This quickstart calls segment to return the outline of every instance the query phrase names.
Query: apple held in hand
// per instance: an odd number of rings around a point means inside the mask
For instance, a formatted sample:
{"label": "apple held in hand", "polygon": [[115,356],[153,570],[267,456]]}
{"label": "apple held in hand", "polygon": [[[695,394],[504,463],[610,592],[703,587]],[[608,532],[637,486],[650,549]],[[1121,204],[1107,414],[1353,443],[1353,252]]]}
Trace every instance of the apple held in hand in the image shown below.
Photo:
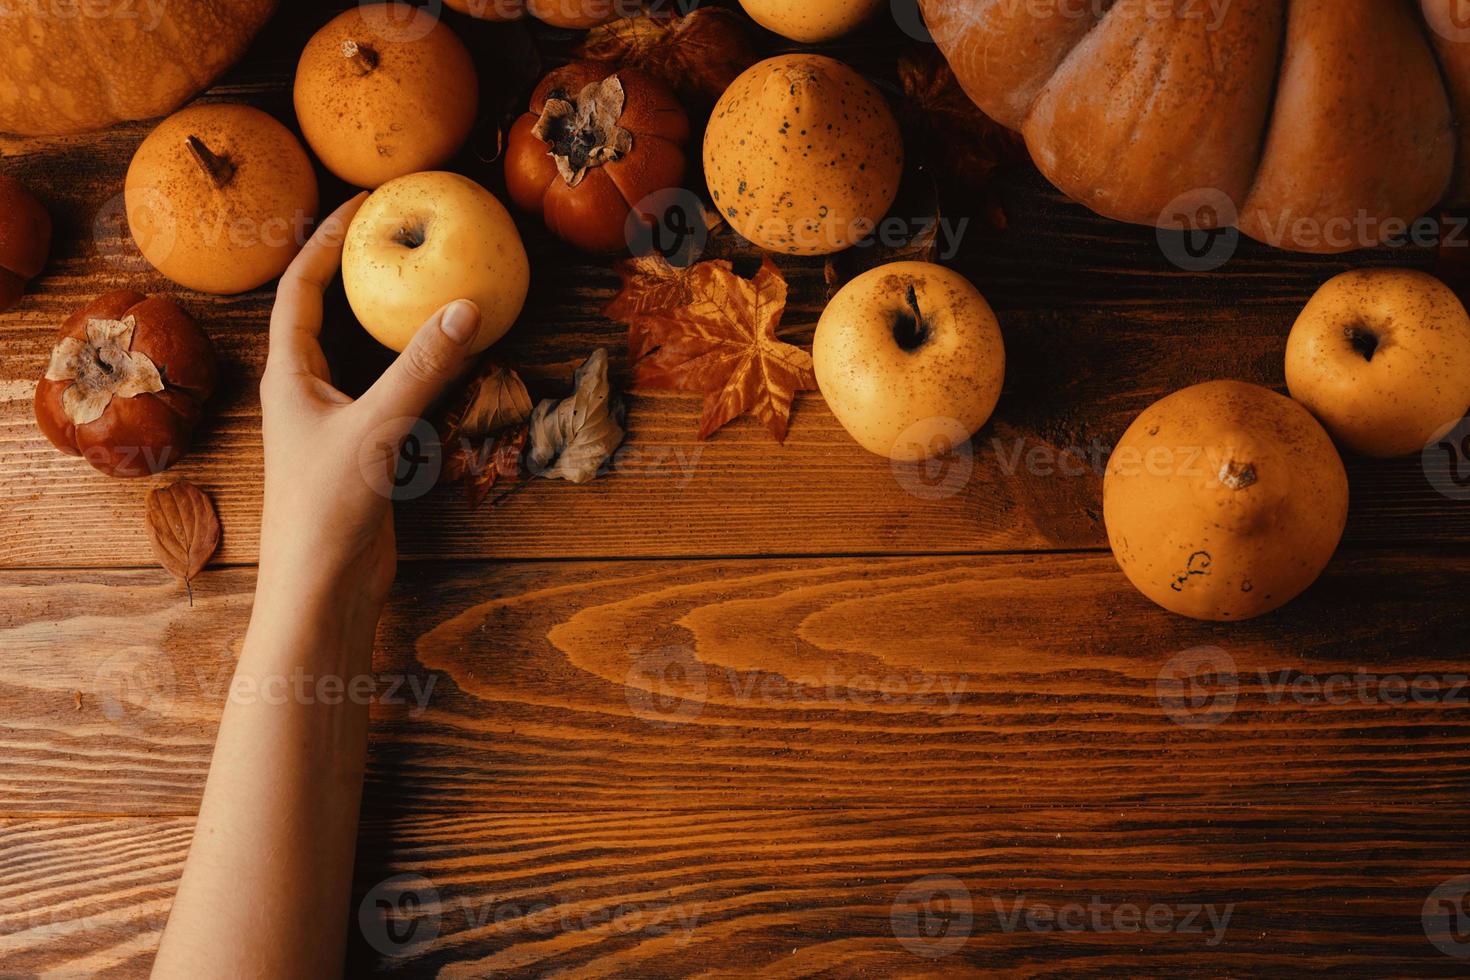
{"label": "apple held in hand", "polygon": [[501,338],[519,316],[529,289],[529,261],[512,218],[498,199],[472,180],[449,172],[426,172],[389,180],[370,196],[353,219],[344,241],[343,280],[350,306],[366,330],[387,347],[402,352],[422,324],[441,307],[459,298],[476,302],[483,318],[472,350],[480,352]]}
{"label": "apple held in hand", "polygon": [[951,451],[955,438],[967,438],[986,423],[998,400],[1004,376],[1005,352],[996,317],[985,299],[965,277],[936,264],[899,261],[870,270],[846,285],[825,309],[817,328],[812,349],[816,380],[830,408],[849,434],[869,451],[900,461],[918,461]]}
{"label": "apple held in hand", "polygon": [[1409,269],[1374,269],[1347,272],[1327,282],[1312,298],[1291,330],[1286,353],[1286,379],[1292,396],[1308,408],[1344,447],[1368,456],[1387,457],[1415,453],[1470,410],[1470,317],[1452,290],[1430,275]]}

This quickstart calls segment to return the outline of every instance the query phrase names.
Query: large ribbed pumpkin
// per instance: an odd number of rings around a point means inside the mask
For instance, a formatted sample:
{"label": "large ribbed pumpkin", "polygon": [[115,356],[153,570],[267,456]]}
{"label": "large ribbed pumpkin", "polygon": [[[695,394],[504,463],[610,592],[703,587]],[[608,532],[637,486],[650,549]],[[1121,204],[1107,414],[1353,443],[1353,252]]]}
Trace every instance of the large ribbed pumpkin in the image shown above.
{"label": "large ribbed pumpkin", "polygon": [[16,3],[9,17],[0,12],[0,131],[25,135],[56,135],[92,131],[120,121],[144,119],[167,114],[207,87],[242,55],[273,11],[277,0],[190,0],[186,2],[105,4],[105,10],[89,3]]}
{"label": "large ribbed pumpkin", "polygon": [[1455,19],[1456,0],[1090,0],[1036,3],[1032,0],[921,0],[927,24],[970,97],[990,116],[1022,133],[1038,167],[1061,191],[1105,216],[1131,222],[1179,227],[1179,215],[1218,215],[1253,238],[1294,250],[1326,253],[1379,244],[1447,198],[1461,199],[1470,175],[1470,125],[1456,126],[1456,118],[1470,122],[1470,27]]}

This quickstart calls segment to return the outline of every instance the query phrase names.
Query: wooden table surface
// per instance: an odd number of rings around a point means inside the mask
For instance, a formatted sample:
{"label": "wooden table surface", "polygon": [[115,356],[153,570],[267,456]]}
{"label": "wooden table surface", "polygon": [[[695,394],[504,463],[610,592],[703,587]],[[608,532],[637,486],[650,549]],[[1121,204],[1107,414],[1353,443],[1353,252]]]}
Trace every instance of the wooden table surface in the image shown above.
{"label": "wooden table surface", "polygon": [[[1449,929],[1470,874],[1470,687],[1464,686],[1470,506],[1437,493],[1418,459],[1349,463],[1353,499],[1345,544],[1321,581],[1286,610],[1245,624],[1213,625],[1168,616],[1132,590],[1106,549],[1097,463],[1139,410],[1168,391],[1211,378],[1239,378],[1281,388],[1285,334],[1314,288],[1354,264],[1431,266],[1432,251],[1400,247],[1340,258],[1295,257],[1246,242],[1221,271],[1191,274],[1168,262],[1153,231],[1104,221],[1068,203],[1025,166],[999,179],[1007,230],[971,223],[956,262],[998,309],[1010,366],[993,422],[940,475],[894,468],[851,443],[815,393],[801,397],[784,447],[750,419],[697,442],[698,398],[634,389],[628,449],[613,474],[584,487],[540,480],[495,507],[472,510],[445,488],[400,507],[400,584],[379,631],[372,745],[353,910],[299,908],[301,916],[353,916],[349,975],[866,975],[1019,974],[1452,976],[1470,970],[1470,943]],[[261,481],[259,383],[271,291],[218,299],[179,290],[143,265],[120,220],[121,179],[146,122],[74,139],[0,139],[0,169],[28,182],[58,219],[53,260],[27,300],[0,320],[0,976],[146,974],[186,851],[227,686],[252,605]],[[224,382],[198,449],[164,478],[116,482],[51,449],[34,425],[31,400],[59,322],[89,297],[121,285],[175,296],[203,321],[223,356]],[[532,377],[562,379],[597,345],[612,349],[617,382],[629,384],[622,328],[599,314],[618,284],[609,264],[573,257],[527,226],[536,277],[529,307],[501,354]],[[225,531],[218,563],[194,583],[194,602],[151,560],[142,517],[146,489],[185,476],[214,496]],[[291,122],[289,82],[297,51],[331,11],[289,3],[240,67],[207,97],[252,102]],[[326,337],[344,387],[359,391],[383,364],[347,314],[338,288]],[[780,259],[793,291],[783,336],[807,344],[826,295],[821,262]],[[511,31],[459,21],[492,85]],[[865,33],[842,50],[881,75],[897,48],[893,30]],[[468,153],[460,168],[494,186],[496,169]],[[549,60],[570,35],[537,28]],[[754,255],[723,235],[714,254]],[[1200,675],[1194,695],[1170,680]],[[329,204],[349,192],[324,179]]]}

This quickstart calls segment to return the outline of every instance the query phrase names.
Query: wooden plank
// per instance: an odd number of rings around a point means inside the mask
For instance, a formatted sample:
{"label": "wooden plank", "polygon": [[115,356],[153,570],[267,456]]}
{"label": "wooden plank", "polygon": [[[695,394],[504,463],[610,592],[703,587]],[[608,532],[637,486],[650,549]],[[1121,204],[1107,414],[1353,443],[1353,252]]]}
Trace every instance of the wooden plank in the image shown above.
{"label": "wooden plank", "polygon": [[[1422,911],[1434,888],[1464,872],[1465,826],[1455,812],[1388,801],[1344,813],[1308,807],[1004,809],[963,802],[946,810],[894,808],[853,813],[752,809],[637,811],[592,809],[504,814],[467,808],[440,818],[411,813],[368,815],[360,842],[348,975],[530,976],[849,975],[1238,975],[1458,976],[1465,963],[1429,942]],[[0,971],[7,975],[146,976],[193,826],[191,818],[0,821]]]}
{"label": "wooden plank", "polygon": [[[1409,796],[1426,806],[1463,807],[1469,790],[1470,688],[1463,656],[1466,556],[1342,554],[1319,585],[1279,614],[1227,627],[1172,618],[1135,593],[1107,555],[415,566],[404,571],[379,633],[370,782],[412,811],[446,812],[470,803],[488,809],[770,806],[832,809],[893,806],[947,808],[960,799],[989,805],[1336,804],[1346,809]],[[195,581],[193,609],[162,571],[6,572],[0,578],[0,792],[6,815],[193,813],[251,604],[252,569],[210,571]],[[1204,645],[1228,655],[1235,687],[1206,679],[1195,710],[1168,681],[1196,673],[1179,655]],[[283,678],[274,696],[314,698],[319,678]]]}
{"label": "wooden plank", "polygon": [[[951,220],[961,248],[953,263],[979,284],[1001,314],[1009,358],[1008,383],[995,419],[976,441],[972,463],[961,461],[940,475],[943,493],[859,450],[814,395],[801,398],[788,445],[777,448],[756,425],[739,422],[706,444],[695,441],[698,399],[640,390],[632,400],[630,441],[614,475],[582,489],[538,483],[492,512],[470,513],[454,493],[443,492],[401,508],[401,550],[408,559],[607,557],[841,553],[893,554],[1103,548],[1097,465],[1134,415],[1155,398],[1192,382],[1232,376],[1280,387],[1285,334],[1305,299],[1326,278],[1356,264],[1428,265],[1429,250],[1406,247],[1336,258],[1289,255],[1246,241],[1228,266],[1213,275],[1183,272],[1167,259],[1153,230],[1114,224],[1064,201],[1028,167],[998,183],[1011,230],[992,230],[959,208]],[[215,495],[226,531],[220,561],[238,564],[256,561],[261,488],[258,385],[271,290],[224,299],[179,290],[147,267],[128,237],[119,199],[127,164],[150,124],[140,122],[77,138],[0,138],[2,167],[34,187],[58,222],[53,260],[24,303],[0,320],[0,567],[125,567],[146,563],[148,552],[140,515],[144,484],[109,480],[50,448],[34,427],[31,401],[57,326],[77,307],[104,290],[124,286],[173,295],[202,319],[220,349],[225,374],[199,447],[173,474],[194,480]],[[533,375],[563,377],[597,345],[613,349],[617,378],[627,383],[623,330],[598,314],[617,286],[607,263],[574,257],[530,221],[522,221],[536,274],[529,308],[498,354]],[[1353,463],[1352,541],[1380,544],[1470,542],[1470,511],[1436,494],[1415,460]],[[328,12],[306,5],[286,6],[240,68],[207,98],[251,102],[291,122],[290,81],[297,51]],[[337,291],[326,341],[345,390],[362,391],[387,360],[352,320]],[[782,259],[793,293],[784,335],[806,344],[825,300],[820,261]],[[452,18],[479,56],[488,107],[515,86],[499,78],[518,27],[476,25]],[[892,83],[895,37],[876,29],[833,50]],[[500,179],[483,148],[495,145],[488,118],[456,166],[494,188]],[[536,42],[549,63],[567,54],[573,34],[538,28]],[[709,254],[754,257],[725,234]],[[349,189],[323,175],[323,201],[343,200]],[[1077,450],[1092,466],[1079,468],[1068,452]]]}
{"label": "wooden plank", "polygon": [[[801,398],[788,444],[776,447],[759,426],[743,420],[705,444],[694,439],[700,407],[694,397],[639,390],[632,399],[629,441],[610,476],[584,488],[537,482],[493,510],[469,511],[458,491],[442,490],[400,507],[401,549],[407,559],[605,557],[838,553],[945,553],[1106,547],[1098,475],[1112,445],[1140,409],[1171,390],[1213,377],[1238,377],[1280,387],[1285,337],[1296,311],[1317,283],[1345,266],[1340,260],[1276,259],[1269,284],[1261,281],[1267,262],[1252,250],[1229,272],[1215,277],[1185,276],[1149,247],[1153,232],[1104,222],[1049,197],[1035,175],[1018,175],[1008,187],[1016,224],[1046,227],[1038,242],[1018,234],[972,229],[959,265],[988,293],[1000,312],[1010,360],[1006,389],[995,418],[961,457],[934,471],[892,465],[857,448],[815,394]],[[169,477],[186,476],[215,496],[226,532],[220,561],[247,564],[257,560],[261,481],[259,378],[266,351],[267,292],[226,300],[179,293],[152,272],[112,273],[106,257],[133,251],[121,227],[108,230],[95,244],[78,235],[117,186],[104,177],[71,183],[87,150],[80,147],[18,159],[62,217],[59,253],[33,298],[0,318],[7,340],[0,355],[0,566],[127,566],[145,563],[149,554],[140,514],[146,482],[113,481],[49,447],[34,425],[31,401],[57,324],[87,297],[121,284],[172,294],[203,318],[221,353],[225,379],[200,445]],[[570,260],[533,234],[537,274],[531,306],[500,355],[540,379],[566,379],[579,359],[600,345],[613,350],[618,384],[629,383],[622,329],[598,314],[617,284],[607,267]],[[1347,539],[1361,544],[1470,542],[1470,510],[1436,493],[1416,459],[1350,462],[1354,503]],[[344,388],[360,392],[387,361],[350,318],[338,289],[326,339]],[[820,264],[782,260],[794,288],[787,338],[807,344],[825,296]],[[142,131],[124,129],[103,137],[121,149]],[[724,254],[746,255],[726,240]]]}

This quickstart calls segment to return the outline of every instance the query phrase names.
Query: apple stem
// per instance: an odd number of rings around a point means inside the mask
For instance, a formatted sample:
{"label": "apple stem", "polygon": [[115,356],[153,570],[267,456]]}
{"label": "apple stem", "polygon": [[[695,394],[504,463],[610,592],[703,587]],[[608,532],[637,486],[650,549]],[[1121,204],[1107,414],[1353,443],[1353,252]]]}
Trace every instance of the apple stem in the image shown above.
{"label": "apple stem", "polygon": [[1242,490],[1256,483],[1258,478],[1253,463],[1240,463],[1232,460],[1223,465],[1219,474],[1219,480],[1223,485],[1232,490]]}
{"label": "apple stem", "polygon": [[893,332],[896,341],[903,350],[911,352],[918,349],[927,341],[929,334],[929,326],[920,309],[914,284],[910,283],[907,288],[905,298],[911,316],[901,316],[899,322],[895,324]]}
{"label": "apple stem", "polygon": [[222,189],[230,183],[237,169],[230,160],[215,153],[198,137],[190,135],[185,142],[197,162],[218,189]]}
{"label": "apple stem", "polygon": [[374,49],[350,39],[344,41],[341,48],[342,56],[352,61],[361,75],[366,75],[377,69],[379,62],[379,57]]}

